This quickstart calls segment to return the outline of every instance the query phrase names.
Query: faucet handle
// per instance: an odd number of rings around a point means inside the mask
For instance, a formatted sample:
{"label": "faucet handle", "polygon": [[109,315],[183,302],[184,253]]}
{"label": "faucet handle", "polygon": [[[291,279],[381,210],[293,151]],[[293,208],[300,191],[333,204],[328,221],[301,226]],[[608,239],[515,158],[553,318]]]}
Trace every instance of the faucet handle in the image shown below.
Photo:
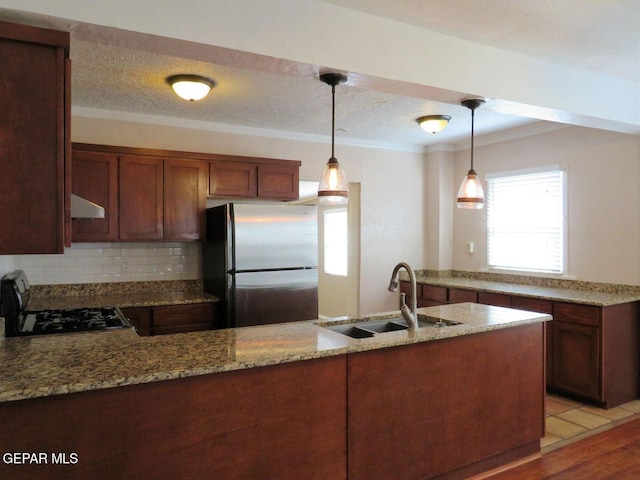
{"label": "faucet handle", "polygon": [[399,297],[399,305],[401,309],[404,306],[406,306],[406,293],[402,292]]}

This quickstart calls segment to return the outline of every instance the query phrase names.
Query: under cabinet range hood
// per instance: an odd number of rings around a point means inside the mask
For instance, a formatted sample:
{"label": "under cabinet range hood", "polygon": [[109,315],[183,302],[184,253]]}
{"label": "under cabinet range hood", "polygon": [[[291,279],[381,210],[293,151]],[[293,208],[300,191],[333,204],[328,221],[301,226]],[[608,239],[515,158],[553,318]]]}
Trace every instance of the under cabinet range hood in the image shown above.
{"label": "under cabinet range hood", "polygon": [[71,218],[83,218],[88,219],[105,218],[105,211],[103,207],[90,201],[78,196],[74,194],[71,194]]}

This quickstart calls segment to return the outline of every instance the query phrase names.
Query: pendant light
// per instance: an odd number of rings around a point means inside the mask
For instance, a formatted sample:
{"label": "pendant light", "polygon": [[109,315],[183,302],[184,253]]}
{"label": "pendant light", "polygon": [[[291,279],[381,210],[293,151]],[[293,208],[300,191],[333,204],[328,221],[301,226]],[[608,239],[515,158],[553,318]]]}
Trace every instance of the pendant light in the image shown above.
{"label": "pendant light", "polygon": [[321,205],[346,205],[348,202],[348,184],[344,172],[334,154],[335,138],[335,86],[347,81],[347,76],[341,73],[325,73],[320,75],[320,80],[332,87],[332,127],[331,156],[324,169],[318,188],[318,198]]}
{"label": "pendant light", "polygon": [[174,75],[166,78],[166,82],[171,86],[176,94],[182,98],[191,102],[204,98],[215,85],[214,81],[208,78],[198,75],[190,75],[185,74],[181,75]]}
{"label": "pendant light", "polygon": [[471,109],[471,167],[463,181],[458,192],[457,199],[457,204],[458,208],[471,209],[482,209],[484,205],[484,191],[480,180],[473,166],[474,146],[474,115],[475,109],[485,103],[484,99],[476,98],[462,101],[461,105]]}

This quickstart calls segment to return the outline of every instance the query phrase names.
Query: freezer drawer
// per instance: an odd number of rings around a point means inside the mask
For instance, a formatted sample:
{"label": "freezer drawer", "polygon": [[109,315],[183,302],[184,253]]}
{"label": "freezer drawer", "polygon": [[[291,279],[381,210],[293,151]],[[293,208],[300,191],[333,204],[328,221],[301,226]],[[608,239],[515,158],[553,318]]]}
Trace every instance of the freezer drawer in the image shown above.
{"label": "freezer drawer", "polygon": [[232,307],[231,318],[235,318],[235,327],[317,319],[318,315],[318,276],[316,268],[303,270],[293,270],[237,273],[230,278],[232,284],[230,299]]}

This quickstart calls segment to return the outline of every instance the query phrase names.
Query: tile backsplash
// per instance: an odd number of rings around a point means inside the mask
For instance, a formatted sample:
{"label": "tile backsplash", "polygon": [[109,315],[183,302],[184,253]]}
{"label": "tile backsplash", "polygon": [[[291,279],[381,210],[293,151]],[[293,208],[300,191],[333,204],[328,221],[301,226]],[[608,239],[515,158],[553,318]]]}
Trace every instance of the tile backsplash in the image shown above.
{"label": "tile backsplash", "polygon": [[130,243],[74,243],[70,248],[66,248],[64,255],[0,255],[0,276],[14,269],[20,269],[25,271],[29,280],[32,285],[119,282],[173,280],[194,280],[200,278],[201,244],[197,242],[134,242]]}

